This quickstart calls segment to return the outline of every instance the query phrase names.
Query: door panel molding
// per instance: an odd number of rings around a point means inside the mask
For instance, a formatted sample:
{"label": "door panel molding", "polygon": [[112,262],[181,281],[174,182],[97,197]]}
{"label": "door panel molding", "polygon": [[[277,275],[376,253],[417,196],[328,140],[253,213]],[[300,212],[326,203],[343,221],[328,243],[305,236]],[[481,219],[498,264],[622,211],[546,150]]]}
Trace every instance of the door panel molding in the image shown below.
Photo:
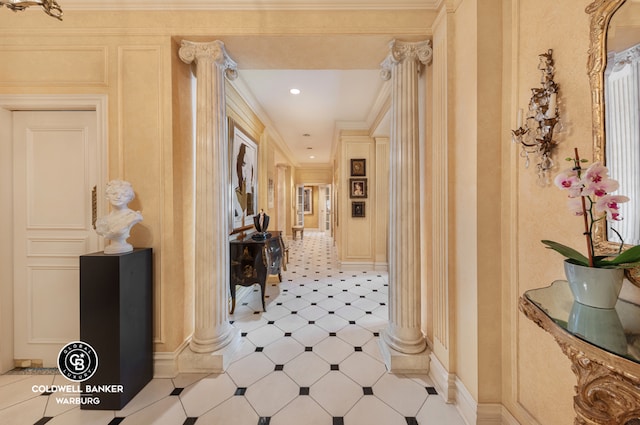
{"label": "door panel molding", "polygon": [[[41,95],[36,94],[22,95],[0,95],[0,203],[8,207],[0,209],[0,233],[5,235],[0,241],[0,341],[0,374],[13,368],[14,350],[14,338],[13,329],[14,325],[13,262],[13,197],[12,193],[13,181],[13,129],[12,120],[14,111],[95,111],[96,123],[97,157],[98,192],[103,194],[108,174],[108,96],[103,94]],[[98,198],[97,210],[100,215],[106,214],[108,207],[105,200]],[[103,239],[98,237],[99,249],[103,249]]]}

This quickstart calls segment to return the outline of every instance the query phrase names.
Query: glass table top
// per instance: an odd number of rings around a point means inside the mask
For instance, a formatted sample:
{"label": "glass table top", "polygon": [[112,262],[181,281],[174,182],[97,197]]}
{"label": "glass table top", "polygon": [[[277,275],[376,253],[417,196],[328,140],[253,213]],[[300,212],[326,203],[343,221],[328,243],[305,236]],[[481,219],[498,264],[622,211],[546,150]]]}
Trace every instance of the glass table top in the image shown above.
{"label": "glass table top", "polygon": [[640,306],[624,300],[619,299],[614,309],[604,309],[589,307],[575,302],[567,281],[557,280],[547,287],[526,291],[524,296],[538,307],[552,320],[563,329],[575,336],[598,347],[638,363],[640,363]]}

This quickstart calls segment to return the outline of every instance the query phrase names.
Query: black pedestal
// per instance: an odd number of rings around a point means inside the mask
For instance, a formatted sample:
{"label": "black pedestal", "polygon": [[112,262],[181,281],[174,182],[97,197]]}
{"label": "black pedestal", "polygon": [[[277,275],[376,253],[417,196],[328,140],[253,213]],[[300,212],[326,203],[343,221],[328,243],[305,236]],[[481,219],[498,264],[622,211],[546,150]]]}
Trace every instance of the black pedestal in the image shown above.
{"label": "black pedestal", "polygon": [[80,256],[80,339],[94,348],[98,356],[98,366],[95,374],[81,384],[83,391],[88,385],[97,391],[89,392],[84,396],[100,398],[99,404],[82,404],[81,409],[102,410],[120,410],[153,378],[152,305],[152,248],[141,248],[125,254],[106,254],[99,252]]}

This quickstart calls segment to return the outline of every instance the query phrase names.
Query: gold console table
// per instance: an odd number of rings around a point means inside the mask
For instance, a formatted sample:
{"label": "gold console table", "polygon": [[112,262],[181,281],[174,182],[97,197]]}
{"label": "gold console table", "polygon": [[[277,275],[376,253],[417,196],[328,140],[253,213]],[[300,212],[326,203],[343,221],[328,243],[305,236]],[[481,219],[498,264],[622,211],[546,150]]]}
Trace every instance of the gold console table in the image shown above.
{"label": "gold console table", "polygon": [[574,425],[605,425],[640,425],[640,306],[621,300],[616,305],[615,309],[600,309],[584,306],[575,302],[566,281],[555,281],[548,287],[526,291],[519,301],[519,308],[527,317],[553,336],[563,352],[571,361],[573,371],[577,378],[576,394],[574,398],[574,407],[576,414]]}

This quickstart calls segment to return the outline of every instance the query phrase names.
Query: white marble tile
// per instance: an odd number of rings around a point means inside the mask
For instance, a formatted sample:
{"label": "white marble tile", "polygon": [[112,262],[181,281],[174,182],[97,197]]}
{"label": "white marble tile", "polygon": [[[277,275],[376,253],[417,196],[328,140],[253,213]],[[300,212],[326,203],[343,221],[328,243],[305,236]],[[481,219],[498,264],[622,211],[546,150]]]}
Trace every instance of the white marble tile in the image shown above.
{"label": "white marble tile", "polygon": [[254,353],[232,363],[228,368],[226,372],[238,387],[247,387],[268,374],[273,372],[275,365],[264,353],[254,352]]}
{"label": "white marble tile", "polygon": [[332,423],[332,419],[330,415],[311,398],[308,396],[299,396],[272,417],[270,421],[269,425],[328,425]]}
{"label": "white marble tile", "polygon": [[218,406],[214,408],[202,416],[198,418],[197,425],[257,425],[259,418],[257,414],[244,396],[234,396]]}
{"label": "white marble tile", "polygon": [[375,396],[383,401],[405,416],[410,417],[415,417],[427,398],[428,394],[425,388],[411,379],[400,375],[385,373],[376,383],[373,387]]}
{"label": "white marble tile", "polygon": [[292,337],[298,341],[306,347],[311,347],[315,345],[321,341],[329,337],[329,332],[315,325],[308,325],[300,329],[299,329],[292,333]]}
{"label": "white marble tile", "polygon": [[330,364],[321,358],[316,354],[312,352],[304,352],[289,362],[284,367],[284,372],[296,382],[299,386],[308,387],[315,383],[323,376],[330,372]]}
{"label": "white marble tile", "polygon": [[46,425],[107,425],[112,421],[115,416],[114,411],[94,410],[82,410],[78,407],[75,408],[54,417]]}
{"label": "white marble tile", "polygon": [[276,364],[285,364],[297,356],[304,352],[305,348],[303,345],[291,337],[286,337],[278,340],[268,346],[264,350],[264,354]]}
{"label": "white marble tile", "polygon": [[[346,414],[344,422],[349,425],[369,425],[373,424],[396,425],[407,425],[406,418],[374,396],[365,396],[360,399],[350,411]],[[443,422],[425,422],[425,425],[431,423],[440,425],[450,425],[449,423]]]}
{"label": "white marble tile", "polygon": [[172,379],[175,388],[185,388],[189,386],[210,375],[205,373],[182,373]]}
{"label": "white marble tile", "polygon": [[290,314],[290,315],[282,318],[275,321],[275,325],[280,329],[285,332],[293,332],[299,329],[308,324],[308,320],[302,317],[297,314]]}
{"label": "white marble tile", "polygon": [[4,408],[0,409],[0,423],[4,425],[17,425],[34,424],[41,418],[42,418],[49,398],[45,396],[38,396],[18,403],[13,403]]}
{"label": "white marble tile", "polygon": [[331,337],[322,341],[313,347],[313,351],[330,364],[338,364],[354,352],[354,347],[351,345],[336,337]]}
{"label": "white marble tile", "polygon": [[7,385],[0,387],[0,409],[4,409],[13,405],[24,402],[24,401],[40,397],[41,393],[39,386],[51,386],[54,380],[54,375],[35,375],[31,376],[28,376],[27,379],[21,379],[10,385]]}
{"label": "white marble tile", "polygon": [[246,338],[252,342],[257,347],[264,347],[284,336],[284,331],[274,326],[267,325],[249,332]]}
{"label": "white marble tile", "polygon": [[258,415],[264,417],[268,417],[272,416],[298,396],[300,388],[293,380],[283,373],[272,373],[248,387],[245,396]]}
{"label": "white marble tile", "polygon": [[359,326],[348,326],[337,332],[337,336],[344,341],[350,344],[355,347],[360,347],[364,346],[367,342],[374,338],[373,332],[367,329],[362,328]]}
{"label": "white marble tile", "polygon": [[337,332],[343,328],[348,325],[348,321],[345,319],[335,314],[330,314],[323,317],[314,322],[319,326],[329,332]]}
{"label": "white marble tile", "polygon": [[[329,372],[310,387],[310,396],[321,406],[333,416],[343,416],[350,411],[357,401],[363,397],[363,391],[362,387],[340,372]],[[386,424],[383,422],[374,421],[375,424]]]}
{"label": "white marble tile", "polygon": [[339,364],[340,371],[352,379],[360,385],[364,387],[372,387],[387,371],[385,365],[380,361],[373,358],[365,353],[361,353],[356,352]]}
{"label": "white marble tile", "polygon": [[180,425],[184,423],[186,416],[178,397],[171,396],[158,401],[149,406],[132,414],[127,416],[121,423],[123,425]]}
{"label": "white marble tile", "polygon": [[181,402],[188,417],[198,417],[220,404],[234,395],[237,387],[227,374],[220,374],[218,375],[212,375],[200,380],[191,386],[182,391],[179,397]]}
{"label": "white marble tile", "polygon": [[173,382],[169,379],[152,379],[123,409],[117,412],[116,416],[121,417],[126,417],[163,399],[169,397],[174,388]]}
{"label": "white marble tile", "polygon": [[445,403],[441,396],[430,395],[420,410],[416,417],[419,424],[436,424],[459,425],[467,425],[465,421],[462,418],[455,405]]}

